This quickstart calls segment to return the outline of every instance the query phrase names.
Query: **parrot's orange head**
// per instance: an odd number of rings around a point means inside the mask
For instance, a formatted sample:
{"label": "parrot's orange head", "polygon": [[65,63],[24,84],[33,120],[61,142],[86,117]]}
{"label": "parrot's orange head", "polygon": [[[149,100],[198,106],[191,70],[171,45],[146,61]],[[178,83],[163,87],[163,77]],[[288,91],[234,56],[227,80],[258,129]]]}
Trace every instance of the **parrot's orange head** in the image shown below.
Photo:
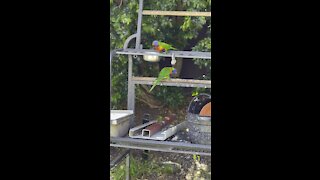
{"label": "parrot's orange head", "polygon": [[152,46],[155,47],[159,46],[159,45],[158,41],[154,40],[156,41],[153,41]]}

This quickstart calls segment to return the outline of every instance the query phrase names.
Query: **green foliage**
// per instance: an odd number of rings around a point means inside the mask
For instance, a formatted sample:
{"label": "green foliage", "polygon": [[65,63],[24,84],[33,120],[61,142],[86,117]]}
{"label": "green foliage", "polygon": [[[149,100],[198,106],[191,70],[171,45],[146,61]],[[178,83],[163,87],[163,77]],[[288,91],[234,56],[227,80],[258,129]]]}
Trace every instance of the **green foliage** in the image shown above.
{"label": "green foliage", "polygon": [[193,98],[194,97],[199,95],[201,93],[205,93],[206,91],[206,89],[205,88],[201,88],[197,87],[196,89],[195,87],[192,93]]}
{"label": "green foliage", "polygon": [[123,57],[121,58],[114,58],[114,62],[112,64],[112,98],[111,96],[112,109],[124,109],[126,106],[126,100],[127,96],[126,94],[128,83],[124,80],[127,79],[128,74],[126,70],[127,65],[127,61]]}
{"label": "green foliage", "polygon": [[156,117],[156,121],[158,122],[162,122],[163,120],[163,116],[159,115]]}
{"label": "green foliage", "polygon": [[125,165],[126,164],[122,163],[121,164],[111,171],[110,176],[111,174],[112,179],[117,180],[121,180],[125,179],[125,175],[126,177],[125,172],[126,174],[125,169]]}
{"label": "green foliage", "polygon": [[[191,46],[193,50],[206,51],[211,51],[211,25],[207,28],[206,33],[200,33],[203,28],[211,24],[211,18],[207,17],[185,17],[163,16],[143,16],[142,27],[142,36],[141,43],[145,49],[151,48],[152,40],[159,40],[171,44],[179,50],[184,50]],[[136,33],[139,1],[135,0],[128,1],[124,0],[110,0],[110,50],[113,49],[122,48],[125,41],[132,34]],[[112,96],[111,100],[113,109],[122,109],[126,107],[127,91],[127,72],[128,66],[127,61],[127,56],[117,56],[113,59],[112,68],[113,72],[112,77]],[[183,11],[181,10],[194,11],[211,11],[211,0],[162,0],[160,1],[144,1],[144,9],[156,10]],[[176,107],[183,104],[184,99],[181,88],[167,87],[162,86],[161,88],[157,87],[154,93],[159,100],[171,107]],[[159,71],[158,67],[151,65],[139,71],[134,68],[134,74],[141,76],[149,76],[157,77]],[[211,68],[211,61],[196,60],[194,62],[202,68]],[[135,66],[143,66],[144,61],[138,61],[134,59]]]}
{"label": "green foliage", "polygon": [[181,92],[181,88],[176,87],[172,87],[160,86],[162,87],[158,87],[158,91],[154,91],[156,92],[154,94],[156,98],[160,100],[171,109],[180,109],[182,105],[186,105],[188,102],[184,95]]}
{"label": "green foliage", "polygon": [[[198,42],[198,44],[194,47],[193,48],[194,51],[202,51],[206,52],[211,51],[211,38],[206,38]],[[211,60],[195,59],[194,60],[195,64],[196,64],[201,68],[208,68],[210,70],[208,75],[205,77],[209,77],[206,79],[209,79],[211,75]]]}
{"label": "green foliage", "polygon": [[[132,157],[130,157],[130,175],[131,179],[136,179],[153,174],[157,174],[159,176],[162,174],[173,174],[174,171],[172,166],[167,164],[159,164],[154,161],[139,161],[139,160]],[[121,180],[125,179],[125,165],[124,160],[123,162],[118,165],[118,166],[111,170],[111,177],[115,180]]]}
{"label": "green foliage", "polygon": [[[110,0],[110,50],[122,48],[124,43],[128,36],[129,36],[135,32],[136,26],[137,13],[136,11],[138,8],[138,1],[128,1],[120,7],[114,0]],[[112,95],[111,99],[112,109],[125,109],[126,105],[127,95],[127,71],[128,65],[127,61],[128,61],[126,56],[114,56],[112,64]]]}
{"label": "green foliage", "polygon": [[200,157],[201,159],[200,155],[193,154],[193,160],[199,162],[200,162]]}

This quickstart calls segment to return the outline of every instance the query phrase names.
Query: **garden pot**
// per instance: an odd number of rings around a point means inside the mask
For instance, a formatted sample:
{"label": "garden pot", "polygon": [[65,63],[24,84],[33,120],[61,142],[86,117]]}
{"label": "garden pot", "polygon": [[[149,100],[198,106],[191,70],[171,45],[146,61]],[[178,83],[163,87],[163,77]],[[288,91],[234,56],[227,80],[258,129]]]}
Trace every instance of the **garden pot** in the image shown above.
{"label": "garden pot", "polygon": [[[193,98],[189,106],[187,116],[187,126],[189,130],[188,132],[191,142],[197,144],[201,144],[210,145],[211,143],[211,96],[207,94],[201,94],[197,97]],[[202,112],[202,116],[201,117],[200,112]],[[210,111],[209,109],[210,106]]]}

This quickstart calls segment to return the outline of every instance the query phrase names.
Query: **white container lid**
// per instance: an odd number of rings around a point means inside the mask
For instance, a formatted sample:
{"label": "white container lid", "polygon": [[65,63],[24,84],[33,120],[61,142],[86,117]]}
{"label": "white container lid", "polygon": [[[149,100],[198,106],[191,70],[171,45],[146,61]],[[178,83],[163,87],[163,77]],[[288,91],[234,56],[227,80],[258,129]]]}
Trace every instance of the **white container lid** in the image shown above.
{"label": "white container lid", "polygon": [[110,123],[115,124],[117,124],[127,119],[127,117],[129,117],[133,115],[133,110],[111,110],[111,112]]}

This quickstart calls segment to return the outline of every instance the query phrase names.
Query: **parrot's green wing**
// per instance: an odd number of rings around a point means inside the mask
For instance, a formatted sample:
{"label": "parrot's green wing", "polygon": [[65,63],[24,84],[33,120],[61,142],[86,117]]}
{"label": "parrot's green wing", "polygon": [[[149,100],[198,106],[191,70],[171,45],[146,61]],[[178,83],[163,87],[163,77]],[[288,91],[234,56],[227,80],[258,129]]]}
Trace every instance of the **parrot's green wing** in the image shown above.
{"label": "parrot's green wing", "polygon": [[159,44],[159,46],[163,47],[166,51],[171,50],[169,49],[176,50],[176,47],[175,49],[172,45],[162,42],[158,42]]}
{"label": "parrot's green wing", "polygon": [[171,67],[166,67],[162,69],[159,74],[158,78],[154,81],[153,85],[149,91],[150,93],[154,88],[155,86],[159,84],[162,80],[169,79],[170,79],[170,74],[173,68]]}
{"label": "parrot's green wing", "polygon": [[163,68],[160,72],[158,77],[160,78],[169,77],[170,77],[170,74],[173,68],[171,67],[167,67]]}
{"label": "parrot's green wing", "polygon": [[149,91],[150,92],[159,84],[162,79],[157,78],[154,82],[153,85]]}

